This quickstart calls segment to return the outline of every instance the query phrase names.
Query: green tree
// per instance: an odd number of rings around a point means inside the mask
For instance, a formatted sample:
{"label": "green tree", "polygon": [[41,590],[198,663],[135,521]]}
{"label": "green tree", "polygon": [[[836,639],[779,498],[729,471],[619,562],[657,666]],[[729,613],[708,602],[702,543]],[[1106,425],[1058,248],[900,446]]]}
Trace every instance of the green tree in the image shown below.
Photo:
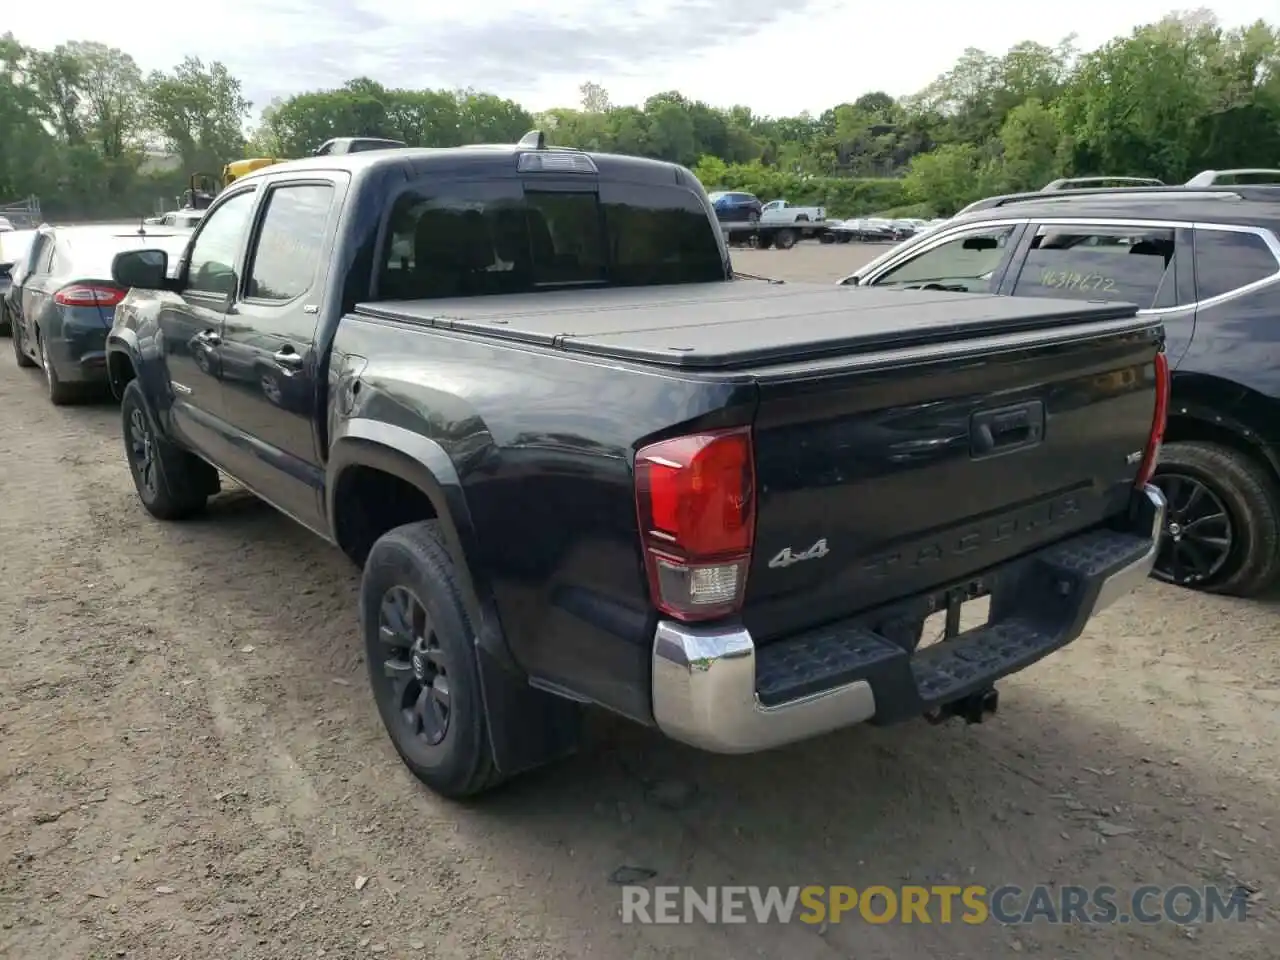
{"label": "green tree", "polygon": [[1059,174],[1062,134],[1057,116],[1038,99],[1032,98],[1014,108],[1007,114],[998,138],[1002,149],[1001,188],[1010,192],[1032,190],[1037,190]]}
{"label": "green tree", "polygon": [[232,76],[223,64],[215,61],[207,66],[198,58],[189,57],[168,73],[154,72],[147,82],[147,114],[149,122],[171,150],[180,156],[187,171],[217,171],[227,162],[243,155],[245,147],[243,125],[252,104],[242,95],[240,81]]}
{"label": "green tree", "polygon": [[912,159],[904,181],[905,192],[911,201],[930,205],[938,214],[949,215],[988,192],[981,150],[970,144],[946,144],[931,152],[919,155]]}

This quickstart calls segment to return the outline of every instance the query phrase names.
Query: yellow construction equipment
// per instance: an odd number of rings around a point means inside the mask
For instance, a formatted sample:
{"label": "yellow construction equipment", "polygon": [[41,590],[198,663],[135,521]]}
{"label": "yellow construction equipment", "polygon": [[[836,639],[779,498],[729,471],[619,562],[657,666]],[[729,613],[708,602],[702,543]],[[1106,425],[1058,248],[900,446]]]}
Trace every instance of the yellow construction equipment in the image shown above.
{"label": "yellow construction equipment", "polygon": [[254,158],[232,161],[224,166],[222,174],[222,184],[224,188],[235,180],[261,168],[278,163],[284,162],[284,158]]}

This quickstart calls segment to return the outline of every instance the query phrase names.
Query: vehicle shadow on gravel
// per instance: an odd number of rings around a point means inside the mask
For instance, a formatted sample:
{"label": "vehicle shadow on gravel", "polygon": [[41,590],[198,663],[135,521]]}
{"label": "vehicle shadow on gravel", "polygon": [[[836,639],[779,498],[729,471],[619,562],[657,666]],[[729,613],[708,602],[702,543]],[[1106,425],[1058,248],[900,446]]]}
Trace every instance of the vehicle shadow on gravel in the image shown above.
{"label": "vehicle shadow on gravel", "polygon": [[[284,680],[283,717],[312,715],[321,705],[352,718],[333,762],[359,778],[368,816],[415,810],[428,821],[448,821],[477,855],[533,865],[558,879],[545,884],[548,910],[568,918],[585,910],[612,928],[621,901],[619,868],[646,885],[967,884],[1109,884],[1127,892],[1144,883],[1273,891],[1280,879],[1273,831],[1280,818],[1276,793],[1233,757],[1274,751],[1270,727],[1226,728],[1206,705],[1197,731],[1125,720],[1127,710],[1159,711],[1158,698],[1137,680],[1116,679],[1119,705],[1082,687],[1072,675],[1114,644],[1132,645],[1134,636],[1111,637],[1106,619],[1064,655],[1082,662],[1049,660],[1002,685],[1001,713],[984,726],[908,724],[888,729],[858,727],[767,754],[742,757],[708,755],[665,740],[657,733],[595,711],[588,712],[585,743],[578,756],[525,776],[472,805],[445,804],[404,772],[381,729],[369,696],[353,612],[359,577],[344,557],[250,496],[233,490],[216,499],[197,536],[182,534],[175,560],[197,566],[204,554],[252,553],[252,568],[277,572],[272,590],[255,581],[217,592],[268,627],[280,654],[311,665],[310,676]],[[984,957],[1025,950],[1059,956],[1095,956],[1099,950],[1184,958],[1211,942],[1219,956],[1252,956],[1261,934],[1251,919],[1189,932],[1174,924],[1010,927],[836,925],[822,935],[842,956],[878,943],[866,956],[923,957],[953,953],[960,944]],[[294,757],[306,756],[304,727],[291,734]]]}
{"label": "vehicle shadow on gravel", "polygon": [[[885,730],[859,727],[769,754],[746,757],[707,756],[613,718],[593,715],[591,741],[579,757],[519,781],[466,815],[484,821],[484,832],[509,845],[536,836],[594,864],[607,905],[606,880],[616,869],[633,867],[646,885],[882,885],[980,884],[989,890],[1004,884],[1111,885],[1123,891],[1142,884],[1216,886],[1243,897],[1276,887],[1277,878],[1271,825],[1280,813],[1277,803],[1252,804],[1260,785],[1134,737],[1131,731],[1009,683],[1002,714],[983,727],[907,725]],[[1004,955],[1004,948],[1059,951],[1101,934],[1181,957],[1190,935],[1167,923],[1161,927],[1017,930],[916,927],[891,934],[940,949],[963,942],[983,955]],[[1263,909],[1260,901],[1245,924],[1218,925],[1211,941],[1230,949],[1260,943],[1254,921]],[[852,951],[864,943],[866,924],[847,924],[826,933],[828,943]]]}

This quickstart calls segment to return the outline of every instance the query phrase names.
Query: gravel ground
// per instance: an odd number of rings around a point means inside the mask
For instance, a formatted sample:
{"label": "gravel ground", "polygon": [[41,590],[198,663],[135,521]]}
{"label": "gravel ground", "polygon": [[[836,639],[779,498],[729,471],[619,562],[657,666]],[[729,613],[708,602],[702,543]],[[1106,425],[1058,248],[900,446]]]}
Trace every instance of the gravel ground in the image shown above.
{"label": "gravel ground", "polygon": [[[17,370],[6,347],[0,355],[3,572],[0,655],[0,956],[19,958],[504,958],[839,958],[914,960],[1005,957],[1275,958],[1280,826],[1276,755],[1280,715],[1280,605],[1204,597],[1151,583],[1098,618],[1076,645],[1003,684],[1000,714],[989,724],[852,729],[765,756],[706,756],[609,717],[593,716],[583,753],[467,808],[428,795],[399,765],[369,698],[354,621],[357,575],[336,551],[244,494],[224,493],[203,521],[166,526],[143,515],[123,461],[117,410],[109,404],[54,409],[42,395],[39,371]],[[856,919],[834,925],[622,925],[612,874],[622,866],[641,868],[663,884],[1110,884],[1124,893],[1144,883],[1237,886],[1251,895],[1248,920],[1204,925],[872,925]],[[736,253],[741,269],[794,279],[832,280],[869,256],[863,247],[802,244],[793,250]]]}

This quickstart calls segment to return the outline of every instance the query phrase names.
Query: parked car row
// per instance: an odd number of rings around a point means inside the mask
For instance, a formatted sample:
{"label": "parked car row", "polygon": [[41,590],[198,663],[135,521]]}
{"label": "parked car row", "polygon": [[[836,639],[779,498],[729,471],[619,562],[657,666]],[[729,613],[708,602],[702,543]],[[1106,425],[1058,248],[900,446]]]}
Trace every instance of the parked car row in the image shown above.
{"label": "parked car row", "polygon": [[[415,776],[445,796],[471,796],[576,748],[583,705],[596,704],[704,750],[736,754],[784,746],[852,723],[987,718],[997,707],[995,683],[1074,642],[1092,615],[1146,580],[1156,555],[1166,499],[1150,482],[1164,429],[1170,388],[1160,319],[1127,304],[774,283],[736,274],[712,202],[688,169],[638,158],[546,148],[536,131],[514,146],[373,152],[275,163],[238,178],[215,197],[192,236],[41,235],[36,276],[101,327],[114,301],[104,367],[121,408],[122,447],[142,508],[167,523],[199,515],[229,476],[345,552],[362,570],[358,616],[373,697],[393,745]],[[989,621],[961,632],[963,605],[990,596]],[[42,269],[44,245],[65,239],[70,267]],[[946,611],[945,641],[925,642],[925,618]],[[22,337],[43,336],[44,313],[30,307]]]}
{"label": "parked car row", "polygon": [[1167,496],[1170,507],[1155,576],[1175,584],[1243,596],[1256,596],[1274,587],[1280,575],[1280,186],[1153,187],[1143,183],[1138,190],[1056,190],[980,200],[948,223],[886,252],[840,282],[861,287],[918,289],[1037,298],[1130,301],[1164,322],[1173,389],[1168,431],[1155,481]]}
{"label": "parked car row", "polygon": [[9,282],[0,309],[0,319],[8,326],[15,359],[19,367],[41,367],[50,402],[65,404],[107,387],[106,342],[116,306],[128,292],[110,279],[114,255],[125,250],[161,248],[177,258],[191,231],[146,231],[115,226],[46,227],[4,235],[4,240],[21,235],[22,250],[9,267]]}

